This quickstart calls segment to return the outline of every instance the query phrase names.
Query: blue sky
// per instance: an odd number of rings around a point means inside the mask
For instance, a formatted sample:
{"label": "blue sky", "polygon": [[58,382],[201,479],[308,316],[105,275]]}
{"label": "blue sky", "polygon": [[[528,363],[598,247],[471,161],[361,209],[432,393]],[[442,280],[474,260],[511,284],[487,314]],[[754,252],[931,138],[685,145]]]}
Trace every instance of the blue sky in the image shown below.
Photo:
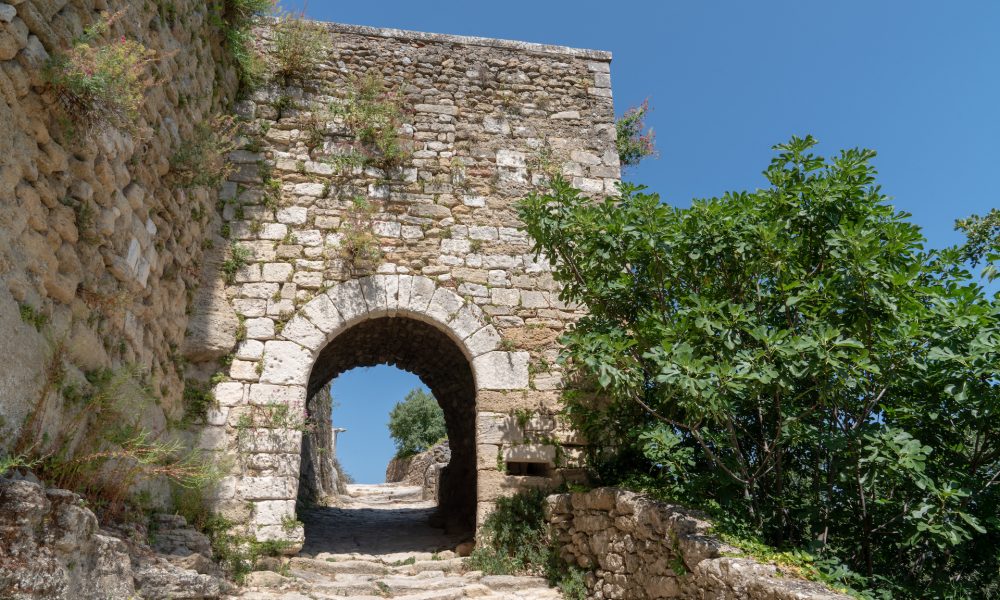
{"label": "blue sky", "polygon": [[[821,141],[820,153],[832,154],[841,148],[859,146],[878,150],[879,181],[898,209],[910,212],[934,248],[960,242],[953,220],[1000,205],[992,175],[1000,166],[1000,1],[982,0],[955,2],[864,0],[809,1],[797,0],[701,0],[641,2],[507,0],[501,3],[470,0],[338,2],[312,0],[305,11],[312,18],[346,23],[543,42],[613,51],[612,81],[618,113],[649,96],[654,107],[649,123],[655,128],[660,156],[629,173],[627,178],[647,185],[668,203],[685,206],[695,197],[713,197],[727,190],[763,187],[761,174],[771,157],[770,147],[794,135],[812,134]],[[415,377],[380,372],[369,384],[347,385],[336,397],[346,418],[349,405],[365,405],[384,438],[369,437],[356,455],[351,448],[352,431],[343,437],[341,459],[360,481],[385,468],[381,458],[393,454],[385,429],[388,411],[417,381]],[[374,389],[393,397],[371,399]],[[375,427],[364,430],[366,436],[376,436]]]}

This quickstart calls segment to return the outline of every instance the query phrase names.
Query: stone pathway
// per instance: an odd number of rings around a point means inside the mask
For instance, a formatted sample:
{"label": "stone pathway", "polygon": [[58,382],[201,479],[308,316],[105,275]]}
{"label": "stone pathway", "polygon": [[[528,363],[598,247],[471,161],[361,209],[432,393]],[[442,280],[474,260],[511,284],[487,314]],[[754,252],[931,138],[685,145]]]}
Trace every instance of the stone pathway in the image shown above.
{"label": "stone pathway", "polygon": [[487,600],[557,600],[561,593],[548,587],[544,579],[538,577],[488,576],[467,569],[465,559],[457,557],[454,550],[465,536],[447,534],[427,523],[434,510],[433,503],[420,500],[420,488],[390,484],[376,485],[349,485],[350,498],[345,498],[341,506],[312,509],[299,515],[305,524],[306,544],[299,556],[269,564],[273,570],[252,572],[238,595],[228,597],[246,600],[309,600],[338,599],[375,600],[381,598],[397,598],[403,600],[454,600],[468,598]]}

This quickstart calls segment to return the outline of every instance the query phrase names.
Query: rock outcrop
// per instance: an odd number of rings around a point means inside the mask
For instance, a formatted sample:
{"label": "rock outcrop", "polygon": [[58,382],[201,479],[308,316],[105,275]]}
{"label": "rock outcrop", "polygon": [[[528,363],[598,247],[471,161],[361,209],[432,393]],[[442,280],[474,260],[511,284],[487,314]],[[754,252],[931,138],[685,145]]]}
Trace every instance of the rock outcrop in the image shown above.
{"label": "rock outcrop", "polygon": [[387,466],[386,475],[386,483],[404,483],[408,485],[421,486],[424,500],[437,500],[441,471],[451,462],[451,451],[448,440],[444,440],[425,451],[411,456],[400,458],[393,458]]}
{"label": "rock outcrop", "polygon": [[699,513],[652,500],[637,493],[611,488],[600,488],[588,492],[555,495],[548,498],[546,515],[564,560],[593,573],[588,579],[590,598],[640,600],[666,598],[765,600],[849,600],[848,596],[834,592],[821,585],[783,574],[779,567],[740,556],[741,552],[710,535],[711,524]]}
{"label": "rock outcrop", "polygon": [[145,544],[147,533],[142,527],[119,531],[101,528],[94,513],[84,506],[79,496],[66,490],[47,488],[29,479],[0,479],[0,598],[15,600],[121,600],[139,598],[147,600],[172,598],[203,599],[217,598],[230,588],[210,559],[211,549],[205,537],[187,526],[182,517],[162,515],[154,517],[155,531],[153,548]]}

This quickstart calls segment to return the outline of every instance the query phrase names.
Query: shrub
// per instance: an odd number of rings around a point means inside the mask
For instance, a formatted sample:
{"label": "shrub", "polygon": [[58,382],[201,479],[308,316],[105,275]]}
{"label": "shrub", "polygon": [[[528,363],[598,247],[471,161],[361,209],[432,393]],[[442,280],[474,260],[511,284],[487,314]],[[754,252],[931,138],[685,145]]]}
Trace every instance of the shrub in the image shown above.
{"label": "shrub", "polygon": [[492,575],[544,575],[551,586],[557,587],[568,600],[585,600],[587,593],[585,581],[586,572],[574,566],[567,565],[560,557],[555,542],[551,540],[544,514],[546,493],[539,490],[522,491],[514,496],[498,498],[494,511],[486,518],[480,531],[480,539],[469,560],[470,568]]}
{"label": "shrub", "polygon": [[396,404],[391,412],[388,427],[397,449],[397,457],[409,456],[427,450],[434,444],[447,436],[447,432],[443,412],[433,395],[419,388],[409,391],[404,400]]}
{"label": "shrub", "polygon": [[541,574],[550,560],[551,552],[544,515],[545,494],[537,489],[497,499],[495,510],[485,519],[480,532],[480,541],[470,557],[470,567],[488,574],[509,575],[526,573]]}
{"label": "shrub", "polygon": [[124,36],[105,43],[99,39],[107,33],[111,25],[122,13],[118,13],[100,21],[85,30],[84,34],[67,52],[53,54],[48,61],[44,76],[55,92],[64,111],[71,118],[88,126],[106,125],[134,130],[149,81],[145,74],[147,64],[154,60],[155,53],[138,42],[129,40]]}
{"label": "shrub", "polygon": [[599,482],[612,485],[636,473],[647,474],[672,497],[703,506],[713,501],[766,543],[781,549],[805,548],[824,562],[839,558],[866,578],[874,591],[900,597],[986,598],[1000,590],[999,520],[1000,390],[996,376],[1000,362],[1000,296],[990,297],[969,269],[979,260],[995,267],[1000,258],[990,216],[962,221],[970,242],[960,247],[926,252],[920,229],[890,204],[877,183],[872,150],[850,149],[829,160],[811,153],[816,141],[808,136],[779,145],[767,173],[769,188],[692,202],[690,208],[674,208],[639,187],[623,184],[618,195],[597,203],[558,179],[549,194],[535,194],[522,203],[520,214],[539,251],[553,258],[554,276],[563,285],[562,298],[588,307],[588,314],[563,339],[570,374],[598,393],[566,395],[566,406],[573,423],[590,441]]}
{"label": "shrub", "polygon": [[[183,488],[201,489],[220,476],[219,470],[198,451],[186,449],[181,439],[155,435],[140,424],[141,414],[156,401],[135,366],[114,370],[103,369],[88,373],[86,386],[64,388],[64,394],[71,403],[57,431],[50,435],[38,433],[36,413],[30,416],[14,449],[18,462],[31,466],[41,479],[54,486],[72,490],[84,496],[100,516],[116,518],[134,511],[132,493],[137,483],[146,480],[164,478]],[[45,408],[40,403],[35,412]]]}
{"label": "shrub", "polygon": [[282,78],[286,84],[291,80],[303,80],[312,75],[323,59],[324,44],[327,36],[322,26],[304,19],[303,14],[286,13],[280,14],[274,26],[272,56],[274,64],[273,69],[275,75]]}
{"label": "shrub", "polygon": [[648,99],[639,106],[629,109],[616,122],[616,146],[620,159],[620,163],[623,168],[638,165],[644,158],[656,155],[654,137],[654,132],[651,128],[646,130],[645,118],[651,110]]}

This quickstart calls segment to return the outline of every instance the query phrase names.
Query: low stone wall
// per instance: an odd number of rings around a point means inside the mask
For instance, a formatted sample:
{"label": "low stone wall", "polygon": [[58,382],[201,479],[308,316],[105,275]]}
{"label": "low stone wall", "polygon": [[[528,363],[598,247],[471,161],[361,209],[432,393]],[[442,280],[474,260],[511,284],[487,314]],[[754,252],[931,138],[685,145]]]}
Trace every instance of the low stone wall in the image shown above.
{"label": "low stone wall", "polygon": [[696,512],[658,502],[633,492],[610,488],[600,488],[584,493],[559,494],[549,497],[546,512],[554,537],[560,545],[562,559],[594,573],[588,578],[589,598],[639,600],[664,598],[802,600],[846,600],[850,597],[832,591],[819,584],[783,576],[778,567],[735,556],[740,551],[709,535],[711,524]]}

